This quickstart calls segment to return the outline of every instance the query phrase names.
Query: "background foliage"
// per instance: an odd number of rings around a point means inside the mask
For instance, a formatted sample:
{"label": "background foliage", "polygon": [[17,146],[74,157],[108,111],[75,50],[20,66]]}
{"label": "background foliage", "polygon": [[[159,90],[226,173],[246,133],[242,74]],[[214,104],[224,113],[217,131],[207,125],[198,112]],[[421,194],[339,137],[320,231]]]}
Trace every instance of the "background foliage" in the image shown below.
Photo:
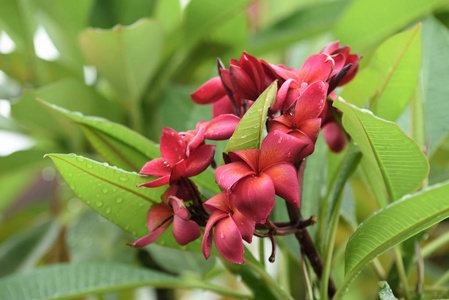
{"label": "background foliage", "polygon": [[[298,68],[308,56],[317,52],[327,43],[337,39],[363,57],[357,77],[340,92],[343,99],[335,105],[345,113],[343,124],[362,152],[363,157],[354,173],[341,169],[341,162],[352,160],[352,148],[340,154],[330,153],[321,138],[307,163],[302,210],[303,216],[317,215],[319,222],[310,231],[325,260],[327,271],[339,286],[350,287],[344,299],[374,299],[380,290],[382,299],[389,299],[408,283],[408,291],[422,287],[421,299],[449,297],[448,226],[448,189],[444,182],[449,179],[449,100],[449,2],[441,0],[363,0],[309,1],[242,0],[212,1],[208,0],[110,1],[2,0],[0,12],[0,95],[3,114],[0,118],[1,145],[0,174],[0,299],[61,299],[95,294],[98,299],[150,299],[153,292],[161,299],[194,299],[208,290],[230,298],[305,299],[305,293],[317,279],[298,271],[309,267],[298,258],[299,248],[290,237],[277,240],[282,252],[274,265],[262,266],[248,252],[247,264],[239,266],[213,260],[205,261],[201,253],[181,251],[198,249],[198,243],[176,249],[164,247],[176,245],[167,234],[156,244],[139,251],[125,245],[145,233],[144,218],[151,201],[157,201],[162,190],[140,189],[134,194],[129,193],[142,179],[134,173],[147,161],[159,156],[157,144],[162,127],[171,127],[178,131],[193,129],[197,121],[211,119],[210,107],[195,106],[188,95],[216,73],[216,58],[220,57],[226,65],[230,58],[238,58],[243,51],[270,62]],[[194,180],[209,197],[218,191],[211,172]],[[36,35],[46,33],[57,51],[53,57],[40,53]],[[377,244],[360,247],[359,239],[376,239],[383,233],[368,224],[392,226]],[[29,140],[31,146],[12,153],[8,150],[18,135]],[[93,200],[90,205],[99,215],[81,201],[82,196]],[[78,156],[53,154],[46,159],[41,158],[48,153],[74,153]],[[98,195],[112,195],[107,201],[96,201]],[[276,284],[278,288],[261,287],[260,282]],[[80,184],[69,187],[62,178]],[[286,212],[276,210],[275,215],[282,219]],[[347,185],[337,180],[350,175]],[[123,170],[114,168],[94,161],[104,161]],[[361,275],[349,286],[350,282],[359,270]],[[333,197],[340,188],[344,197]],[[122,229],[104,219],[112,219]],[[348,240],[362,221],[358,231]]]}

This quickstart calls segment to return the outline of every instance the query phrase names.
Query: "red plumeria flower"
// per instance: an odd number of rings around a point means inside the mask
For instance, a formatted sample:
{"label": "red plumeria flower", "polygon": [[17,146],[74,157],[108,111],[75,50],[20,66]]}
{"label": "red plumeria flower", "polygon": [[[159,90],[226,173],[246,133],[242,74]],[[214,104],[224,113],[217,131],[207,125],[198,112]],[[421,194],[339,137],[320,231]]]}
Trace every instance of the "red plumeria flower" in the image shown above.
{"label": "red plumeria flower", "polygon": [[270,110],[274,114],[282,108],[284,113],[288,110],[306,89],[310,85],[316,82],[328,80],[333,70],[334,62],[330,56],[326,54],[317,54],[309,57],[304,63],[299,71],[292,69],[288,69],[282,66],[278,66],[266,64],[267,68],[270,67],[273,73],[282,84],[276,96],[275,101]]}
{"label": "red plumeria flower", "polygon": [[323,48],[320,53],[329,55],[334,59],[335,65],[331,76],[335,76],[345,68],[349,65],[351,65],[345,72],[344,76],[338,80],[339,82],[337,86],[341,86],[344,85],[353,79],[358,69],[358,63],[360,59],[359,55],[354,54],[350,54],[350,47],[348,46],[341,47],[338,40],[334,42],[330,43]]}
{"label": "red plumeria flower", "polygon": [[241,119],[235,115],[231,114],[225,114],[219,116],[215,118],[210,121],[202,121],[198,123],[195,130],[191,130],[184,133],[179,133],[183,136],[184,140],[191,141],[189,145],[197,146],[206,139],[211,140],[225,140],[230,138],[234,132],[239,123]]}
{"label": "red plumeria flower", "polygon": [[279,131],[271,131],[263,141],[260,149],[249,149],[233,151],[229,153],[229,157],[232,162],[217,168],[215,174],[216,180],[220,187],[224,189],[231,189],[234,193],[234,203],[238,210],[250,219],[263,224],[274,206],[276,194],[283,198],[299,209],[299,189],[296,169],[291,163],[295,160],[297,155],[308,145],[304,141]]}
{"label": "red plumeria flower", "polygon": [[309,86],[301,95],[296,102],[294,110],[269,121],[268,126],[269,133],[274,130],[279,130],[304,141],[308,145],[297,158],[298,161],[314,152],[314,145],[318,136],[321,126],[321,120],[320,116],[326,103],[327,90],[328,84],[322,81],[317,81]]}
{"label": "red plumeria flower", "polygon": [[172,184],[183,177],[185,178],[195,176],[206,170],[213,160],[215,149],[215,145],[206,145],[202,144],[201,138],[185,141],[181,135],[171,128],[163,128],[160,145],[162,157],[147,162],[140,171],[141,174],[160,177],[160,178],[150,182],[138,185],[148,187],[156,187],[168,184]]}
{"label": "red plumeria flower", "polygon": [[[334,152],[341,152],[344,148],[347,142],[344,134],[342,130],[332,115],[328,104],[326,101],[323,111],[321,115],[323,136],[330,150]],[[330,99],[335,99],[335,94],[333,91],[329,96]]]}
{"label": "red plumeria flower", "polygon": [[169,226],[173,223],[172,229],[175,240],[181,245],[185,245],[201,236],[201,231],[197,223],[189,219],[192,217],[184,204],[182,200],[174,196],[170,196],[161,203],[153,205],[148,212],[147,217],[147,226],[150,233],[134,242],[129,244],[131,247],[143,247],[157,240]]}
{"label": "red plumeria flower", "polygon": [[[252,242],[252,237],[255,231],[255,222],[249,219],[236,209],[232,199],[232,193],[229,191],[224,191],[205,202],[204,206],[211,214],[206,226],[202,243],[202,250],[206,260],[210,257],[213,237],[218,251],[226,260],[235,263],[244,263],[244,247],[242,239],[250,243]],[[215,224],[215,232],[212,231]]]}

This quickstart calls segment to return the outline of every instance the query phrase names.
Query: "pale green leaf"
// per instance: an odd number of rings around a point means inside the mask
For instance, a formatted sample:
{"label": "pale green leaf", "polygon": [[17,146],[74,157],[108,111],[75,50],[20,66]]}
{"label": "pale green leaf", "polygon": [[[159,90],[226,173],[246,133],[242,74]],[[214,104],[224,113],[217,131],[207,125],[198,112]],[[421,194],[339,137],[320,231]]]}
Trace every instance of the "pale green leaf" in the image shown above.
{"label": "pale green leaf", "polygon": [[379,282],[379,287],[380,285],[381,289],[379,292],[379,294],[380,300],[398,300],[394,295],[389,285],[386,281],[382,282]]}
{"label": "pale green leaf", "polygon": [[270,107],[273,103],[275,99],[277,90],[277,82],[273,82],[258,98],[256,101],[246,113],[241,120],[224,151],[226,153],[237,150],[246,149],[259,149],[267,118],[267,114]]}
{"label": "pale green leaf", "polygon": [[373,173],[376,180],[382,183],[386,191],[390,201],[394,201],[406,194],[414,191],[420,186],[427,175],[429,170],[428,161],[415,141],[408,137],[396,124],[379,118],[373,115],[370,111],[358,108],[350,104],[339,98],[334,102],[334,106],[343,111],[343,125],[345,129],[351,136],[360,149],[369,167]]}
{"label": "pale green leaf", "polygon": [[59,113],[82,125],[83,130],[87,138],[95,149],[109,164],[132,171],[139,171],[147,161],[155,158],[160,157],[159,147],[156,144],[137,133],[120,124],[112,122],[101,118],[84,116],[80,113],[71,112],[63,108],[53,105],[41,100],[38,101],[54,111]]}
{"label": "pale green leaf", "polygon": [[423,23],[423,56],[422,79],[422,100],[424,108],[424,125],[425,137],[430,139],[430,143],[429,158],[449,134],[449,124],[447,116],[449,109],[449,102],[447,98],[449,94],[449,74],[447,70],[449,69],[449,62],[447,58],[449,57],[449,32],[446,27],[434,18],[428,18]]}
{"label": "pale green leaf", "polygon": [[341,95],[347,101],[360,107],[364,106],[368,99],[371,109],[379,117],[392,121],[396,120],[405,108],[413,94],[418,80],[421,64],[421,26],[417,25],[411,29],[397,35],[384,42],[376,51],[368,67],[359,73],[344,89]]}
{"label": "pale green leaf", "polygon": [[365,0],[361,1],[353,1],[340,20],[334,30],[337,39],[341,40],[342,44],[347,44],[354,48],[358,52],[372,46],[407,26],[412,22],[425,15],[435,8],[442,5],[446,1],[442,0],[430,0],[426,1],[418,0],[397,0],[393,1],[387,0]]}
{"label": "pale green leaf", "polygon": [[373,215],[360,225],[356,232],[352,235],[346,247],[345,262],[345,269],[346,277],[335,298],[338,299],[343,295],[351,282],[363,268],[373,259],[398,244],[449,217],[449,201],[446,200],[449,193],[449,182],[444,184],[435,185],[413,195],[408,195],[384,208],[374,213]]}
{"label": "pale green leaf", "polygon": [[46,300],[50,299],[54,300],[79,298],[84,296],[140,287],[149,286],[164,288],[200,288],[213,291],[221,294],[236,298],[252,298],[251,295],[243,294],[201,281],[194,279],[177,277],[164,273],[148,269],[139,268],[122,264],[114,263],[87,263],[85,264],[64,264],[42,267],[24,274],[11,276],[0,280],[0,299],[17,300]]}
{"label": "pale green leaf", "polygon": [[110,30],[88,29],[83,32],[80,36],[80,46],[87,63],[96,67],[99,74],[107,79],[122,99],[124,101],[137,101],[142,94],[155,72],[158,66],[162,51],[163,43],[163,35],[160,26],[156,21],[148,19],[142,19],[134,24],[126,27],[119,25]]}

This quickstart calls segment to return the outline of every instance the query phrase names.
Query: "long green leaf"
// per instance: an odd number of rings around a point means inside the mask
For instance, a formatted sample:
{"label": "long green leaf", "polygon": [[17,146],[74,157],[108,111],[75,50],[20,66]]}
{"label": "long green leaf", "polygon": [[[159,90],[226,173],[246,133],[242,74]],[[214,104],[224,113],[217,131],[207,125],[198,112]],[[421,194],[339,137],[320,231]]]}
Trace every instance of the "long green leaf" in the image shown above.
{"label": "long green leaf", "polygon": [[350,104],[339,98],[334,102],[334,106],[343,111],[343,125],[345,129],[351,136],[359,147],[372,172],[379,182],[382,182],[385,189],[384,193],[389,197],[390,201],[394,201],[406,194],[412,192],[418,188],[426,177],[428,173],[429,169],[428,161],[415,141],[408,137],[396,124],[376,117],[370,111],[358,108]]}
{"label": "long green leaf", "polygon": [[259,149],[267,118],[267,114],[270,107],[273,103],[275,99],[277,88],[277,82],[273,82],[258,98],[256,101],[246,113],[241,120],[224,151],[226,153],[237,150],[254,148]]}
{"label": "long green leaf", "polygon": [[71,112],[63,108],[53,105],[41,100],[38,101],[54,111],[60,113],[81,125],[86,136],[89,141],[95,149],[109,164],[132,171],[139,171],[146,162],[155,158],[160,157],[159,147],[154,143],[136,132],[131,130],[124,126],[101,118],[84,116],[80,113]]}
{"label": "long green leaf", "polygon": [[429,158],[441,144],[447,136],[449,132],[449,123],[447,120],[447,111],[449,111],[449,101],[446,100],[449,93],[449,75],[447,71],[449,67],[449,62],[446,57],[449,57],[449,32],[447,28],[434,18],[428,18],[423,23],[423,56],[422,79],[422,98],[424,106],[424,124],[425,136],[430,139],[430,145]]}
{"label": "long green leaf", "polygon": [[385,0],[366,0],[362,1],[353,1],[340,20],[334,30],[336,38],[341,40],[343,44],[349,44],[358,51],[362,50],[374,45],[379,42],[407,26],[413,21],[425,15],[433,9],[444,4],[445,0],[430,0],[426,1],[416,0],[397,0],[393,1]]}
{"label": "long green leaf", "polygon": [[89,263],[87,264],[63,264],[43,267],[24,274],[12,276],[0,280],[0,299],[19,300],[49,300],[70,299],[77,298],[89,295],[134,288],[145,286],[151,286],[163,288],[186,288],[193,287],[205,289],[236,298],[252,298],[251,295],[243,294],[198,280],[192,279],[185,279],[171,275],[152,270],[134,267],[126,265],[114,263]]}
{"label": "long green leaf", "polygon": [[353,234],[348,243],[345,256],[345,270],[346,276],[342,285],[334,298],[338,299],[344,294],[350,283],[361,270],[365,266],[373,259],[384,252],[407,239],[449,217],[449,201],[446,200],[449,193],[449,183],[447,183],[432,186],[427,189],[412,195],[407,196],[374,213],[373,215],[360,225],[357,231]]}
{"label": "long green leaf", "polygon": [[398,116],[402,113],[413,94],[418,80],[421,64],[421,27],[419,23],[418,25],[389,39],[378,48],[368,67],[359,73],[355,79],[345,87],[341,95],[347,101],[360,107],[363,107],[366,101],[370,99],[370,106],[372,111],[379,117],[392,121],[396,120]]}
{"label": "long green leaf", "polygon": [[89,64],[96,67],[100,75],[105,77],[111,84],[111,85],[125,101],[133,100],[137,101],[154,74],[158,65],[161,56],[163,44],[163,38],[162,31],[158,23],[153,20],[143,19],[131,26],[125,27],[118,25],[110,30],[87,29],[80,35],[80,45],[84,56]]}

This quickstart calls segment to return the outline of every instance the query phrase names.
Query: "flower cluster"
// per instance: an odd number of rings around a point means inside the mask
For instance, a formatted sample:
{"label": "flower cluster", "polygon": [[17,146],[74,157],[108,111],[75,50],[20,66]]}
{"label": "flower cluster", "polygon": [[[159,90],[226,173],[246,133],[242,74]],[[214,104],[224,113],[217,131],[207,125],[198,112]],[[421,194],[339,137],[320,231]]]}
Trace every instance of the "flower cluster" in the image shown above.
{"label": "flower cluster", "polygon": [[[315,145],[320,129],[324,130],[324,137],[332,151],[341,151],[346,143],[345,136],[334,116],[339,113],[330,105],[335,94],[334,89],[349,82],[357,72],[359,57],[350,53],[349,47],[341,47],[337,41],[328,45],[319,53],[308,58],[299,70],[267,63],[244,52],[239,60],[231,59],[229,69],[225,68],[222,62],[218,61],[218,76],[209,80],[191,95],[192,101],[201,105],[212,104],[213,120],[199,122],[194,130],[179,133],[170,128],[163,128],[160,145],[162,157],[146,163],[139,173],[158,177],[141,185],[149,188],[168,185],[162,203],[153,205],[148,212],[147,225],[150,233],[130,245],[136,247],[142,247],[155,241],[172,224],[174,239],[183,246],[201,236],[200,226],[205,228],[201,249],[207,259],[211,255],[213,240],[219,253],[226,259],[235,263],[244,263],[244,241],[251,243],[253,235],[264,236],[295,232],[297,224],[275,224],[268,218],[274,206],[276,195],[284,199],[288,205],[296,209],[300,208],[300,171],[303,160],[314,152]],[[205,140],[225,140],[230,138],[247,111],[257,99],[275,80],[278,86],[276,97],[268,112],[267,133],[259,149],[242,149],[223,154],[225,163],[215,169],[215,179],[223,191],[204,202],[194,182],[190,178],[201,173],[214,163],[215,146],[206,144]]]}

